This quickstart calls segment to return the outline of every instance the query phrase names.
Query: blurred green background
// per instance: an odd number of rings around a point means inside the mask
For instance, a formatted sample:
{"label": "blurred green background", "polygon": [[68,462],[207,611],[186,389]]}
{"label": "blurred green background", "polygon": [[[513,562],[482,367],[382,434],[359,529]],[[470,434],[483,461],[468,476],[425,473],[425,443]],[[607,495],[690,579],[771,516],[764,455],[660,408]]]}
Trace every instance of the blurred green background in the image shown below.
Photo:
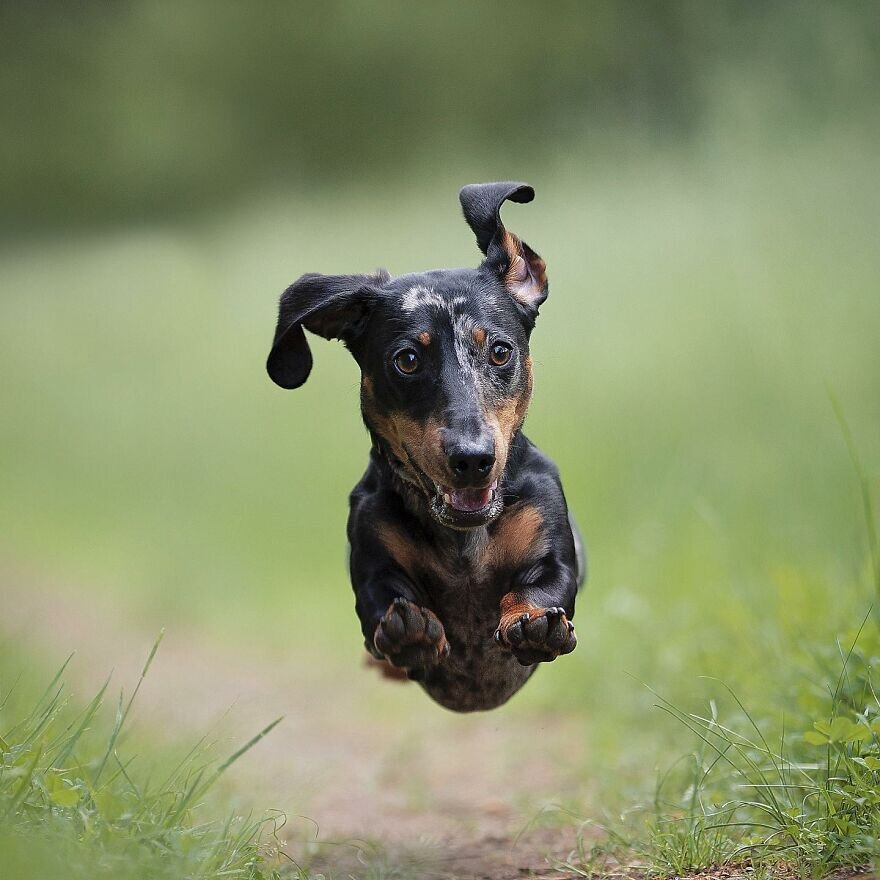
{"label": "blurred green background", "polygon": [[[285,394],[263,372],[280,291],[303,272],[407,271],[479,262],[471,234],[460,217],[456,192],[464,182],[514,178],[536,186],[535,204],[506,209],[506,222],[547,260],[551,289],[533,340],[537,384],[526,432],[555,459],[591,552],[591,577],[577,614],[579,649],[523,691],[512,711],[554,710],[583,716],[590,761],[615,779],[642,778],[675,729],[653,714],[641,680],[686,703],[701,695],[700,673],[720,675],[750,696],[774,704],[800,644],[833,635],[862,617],[872,599],[858,487],[828,392],[841,401],[875,488],[880,467],[880,102],[880,16],[873,2],[644,2],[433,4],[402,3],[238,4],[205,2],[4,4],[0,16],[0,568],[7,583],[39,583],[88,603],[123,602],[146,628],[184,622],[234,645],[269,644],[291,665],[307,657],[344,676],[363,651],[344,564],[346,495],[365,467],[368,441],[357,414],[357,371],[341,347],[315,341],[315,372],[302,390]],[[415,689],[391,698],[399,711],[428,711]]]}

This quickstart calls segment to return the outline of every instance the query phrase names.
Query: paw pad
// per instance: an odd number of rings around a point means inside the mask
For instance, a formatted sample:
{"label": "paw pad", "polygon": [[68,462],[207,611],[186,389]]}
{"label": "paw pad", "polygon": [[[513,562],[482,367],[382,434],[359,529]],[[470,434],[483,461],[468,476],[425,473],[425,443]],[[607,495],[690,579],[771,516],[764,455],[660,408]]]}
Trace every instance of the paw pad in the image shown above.
{"label": "paw pad", "polygon": [[518,610],[503,616],[494,636],[496,642],[512,651],[519,661],[524,665],[550,661],[561,655],[571,653],[576,646],[577,642],[573,623],[567,619],[564,607],[557,606],[546,608],[536,608],[523,612]]}
{"label": "paw pad", "polygon": [[409,669],[421,669],[441,663],[450,654],[450,647],[442,624],[435,614],[427,608],[422,608],[405,598],[396,598],[376,627],[373,641],[376,650],[394,666]]}

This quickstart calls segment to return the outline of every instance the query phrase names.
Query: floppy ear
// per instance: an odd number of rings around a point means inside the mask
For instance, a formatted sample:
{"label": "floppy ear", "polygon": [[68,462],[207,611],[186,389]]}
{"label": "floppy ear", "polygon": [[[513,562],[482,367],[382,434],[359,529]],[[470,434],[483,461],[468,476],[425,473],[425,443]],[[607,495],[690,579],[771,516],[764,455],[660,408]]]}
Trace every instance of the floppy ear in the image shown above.
{"label": "floppy ear", "polygon": [[279,315],[273,345],[267,361],[267,371],[272,380],[282,388],[293,389],[303,385],[312,369],[312,356],[303,328],[327,339],[338,338],[350,343],[363,328],[376,295],[375,286],[388,280],[388,273],[378,272],[371,275],[342,275],[330,276],[312,273],[304,275],[282,293],[279,306]]}
{"label": "floppy ear", "polygon": [[500,215],[501,206],[508,200],[526,204],[534,199],[534,189],[526,184],[513,181],[466,185],[461,190],[459,196],[465,218],[475,234],[479,248],[486,256],[484,264],[500,275],[507,289],[529,318],[533,321],[548,292],[545,263],[529,246],[504,227]]}

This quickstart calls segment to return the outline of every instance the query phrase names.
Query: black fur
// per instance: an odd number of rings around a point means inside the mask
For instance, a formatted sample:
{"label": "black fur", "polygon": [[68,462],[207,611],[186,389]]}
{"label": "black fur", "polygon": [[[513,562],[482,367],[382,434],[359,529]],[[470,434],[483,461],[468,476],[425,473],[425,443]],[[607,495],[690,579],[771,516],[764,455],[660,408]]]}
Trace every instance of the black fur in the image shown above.
{"label": "black fur", "polygon": [[477,269],[435,270],[392,278],[387,273],[347,276],[304,275],[282,295],[275,338],[266,368],[275,383],[290,389],[306,381],[313,362],[303,330],[344,341],[362,370],[362,415],[373,440],[368,469],[352,493],[348,530],[351,577],[367,649],[373,656],[406,670],[438,703],[458,711],[484,710],[502,704],[530,677],[538,663],[572,651],[576,643],[573,624],[575,597],[585,573],[581,541],[571,523],[556,467],[520,431],[531,391],[530,335],[547,291],[543,260],[501,224],[500,209],[505,200],[530,202],[535,192],[526,184],[496,183],[465,186],[460,195],[464,214],[486,258]]}

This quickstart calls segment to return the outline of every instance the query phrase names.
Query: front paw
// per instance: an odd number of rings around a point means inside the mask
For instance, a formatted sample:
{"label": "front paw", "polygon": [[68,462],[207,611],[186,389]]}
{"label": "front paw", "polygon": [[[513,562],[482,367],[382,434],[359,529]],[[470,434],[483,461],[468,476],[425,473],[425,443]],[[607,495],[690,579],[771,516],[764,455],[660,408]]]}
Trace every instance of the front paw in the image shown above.
{"label": "front paw", "polygon": [[443,626],[435,614],[427,608],[422,608],[406,599],[397,597],[388,609],[376,628],[373,641],[377,651],[394,666],[409,670],[425,669],[440,663],[449,655],[450,649]]}
{"label": "front paw", "polygon": [[561,655],[570,653],[575,649],[577,641],[573,623],[569,621],[562,607],[541,608],[520,606],[503,614],[494,636],[497,643],[510,650],[522,665],[532,665],[539,662],[549,662]]}

